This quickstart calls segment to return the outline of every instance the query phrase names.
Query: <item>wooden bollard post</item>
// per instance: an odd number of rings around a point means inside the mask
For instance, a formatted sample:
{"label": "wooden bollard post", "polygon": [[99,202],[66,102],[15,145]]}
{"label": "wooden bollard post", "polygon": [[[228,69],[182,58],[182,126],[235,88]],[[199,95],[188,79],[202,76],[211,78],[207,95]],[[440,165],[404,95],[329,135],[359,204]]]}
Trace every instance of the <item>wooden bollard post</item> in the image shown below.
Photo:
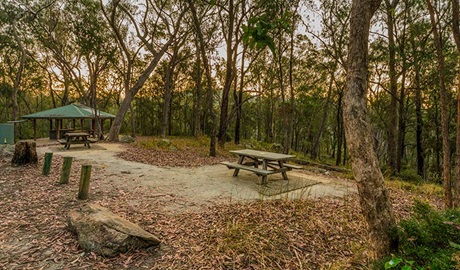
{"label": "wooden bollard post", "polygon": [[46,152],[44,158],[44,162],[43,167],[42,174],[46,176],[49,175],[51,167],[51,165],[53,154],[52,152]]}
{"label": "wooden bollard post", "polygon": [[81,172],[80,183],[79,188],[78,199],[83,200],[88,199],[89,191],[89,187],[91,174],[91,170],[92,166],[90,165],[82,165]]}
{"label": "wooden bollard post", "polygon": [[69,180],[71,169],[72,162],[73,158],[71,157],[64,157],[64,159],[61,172],[60,180],[60,184],[66,184],[70,181]]}

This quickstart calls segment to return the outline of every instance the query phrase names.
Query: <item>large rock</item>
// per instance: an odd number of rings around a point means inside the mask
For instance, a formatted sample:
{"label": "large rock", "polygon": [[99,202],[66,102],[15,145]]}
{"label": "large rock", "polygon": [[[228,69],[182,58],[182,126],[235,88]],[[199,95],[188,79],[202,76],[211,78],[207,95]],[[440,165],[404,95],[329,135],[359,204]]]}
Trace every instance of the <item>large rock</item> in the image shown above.
{"label": "large rock", "polygon": [[135,141],[135,140],[132,136],[128,135],[124,135],[120,140],[120,142],[125,143],[131,143]]}
{"label": "large rock", "polygon": [[94,204],[89,203],[84,205],[77,211],[70,211],[68,217],[68,223],[71,230],[77,234],[79,244],[84,250],[94,252],[107,257],[113,257],[130,250],[152,247],[160,245],[160,241],[157,237],[145,231],[135,224],[114,214],[104,207]]}

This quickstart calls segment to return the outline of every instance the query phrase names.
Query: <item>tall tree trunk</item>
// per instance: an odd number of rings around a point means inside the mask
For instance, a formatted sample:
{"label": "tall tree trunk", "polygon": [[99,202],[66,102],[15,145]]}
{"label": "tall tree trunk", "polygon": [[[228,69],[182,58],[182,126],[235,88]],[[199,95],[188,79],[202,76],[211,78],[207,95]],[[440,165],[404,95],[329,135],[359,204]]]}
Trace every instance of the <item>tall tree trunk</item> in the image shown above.
{"label": "tall tree trunk", "polygon": [[394,16],[395,10],[398,0],[393,0],[391,3],[389,0],[385,0],[387,16],[387,20],[389,55],[389,71],[390,87],[389,87],[391,96],[390,97],[389,115],[388,136],[388,165],[391,171],[391,174],[394,174],[397,170],[397,129],[398,125],[397,94],[397,85],[396,62],[396,50],[394,30]]}
{"label": "tall tree trunk", "polygon": [[[257,97],[257,119],[259,119],[259,121],[255,121],[257,122],[257,140],[259,143],[262,139],[262,124],[260,120],[261,120],[263,116],[262,109],[262,102],[261,97],[259,94]],[[260,81],[260,78],[258,78],[258,81]],[[261,85],[259,84],[258,84],[256,85]]]}
{"label": "tall tree trunk", "polygon": [[451,171],[450,160],[450,149],[448,123],[447,91],[445,83],[445,66],[444,55],[442,50],[442,46],[441,37],[438,31],[438,26],[439,22],[435,19],[435,12],[430,0],[426,0],[427,5],[430,15],[430,19],[432,27],[432,31],[435,45],[436,49],[438,69],[440,84],[441,110],[441,125],[442,133],[443,155],[443,171],[444,199],[444,203],[446,208],[452,208],[452,188],[450,172]]}
{"label": "tall tree trunk", "polygon": [[415,68],[415,102],[416,124],[416,145],[417,167],[417,174],[424,178],[424,158],[422,140],[423,123],[422,112],[422,99],[421,94],[420,77],[420,73],[419,68],[417,65]]}
{"label": "tall tree trunk", "polygon": [[397,172],[401,172],[402,160],[404,156],[405,148],[406,117],[405,119],[406,112],[406,108],[405,99],[406,101],[405,92],[405,88],[406,70],[404,66],[406,65],[404,58],[403,60],[403,66],[401,84],[401,88],[399,98],[399,110],[398,117],[399,115],[398,128],[398,145],[397,149],[396,170]]}
{"label": "tall tree trunk", "polygon": [[168,42],[161,48],[142,73],[136,82],[126,95],[118,111],[110,129],[108,137],[108,141],[118,141],[119,139],[118,137],[124,117],[126,113],[129,108],[134,97],[140,89],[141,89],[145,82],[156,67],[169,46],[172,43],[173,39]]}
{"label": "tall tree trunk", "polygon": [[[287,119],[287,129],[284,140],[283,153],[288,154],[291,147],[293,134],[293,121],[295,110],[295,101],[293,76],[294,58],[294,31],[291,31],[290,38],[290,46],[289,69],[289,82],[290,96],[288,112],[286,115]],[[295,28],[295,16],[293,16],[292,23],[292,27]]]}
{"label": "tall tree trunk", "polygon": [[70,86],[69,77],[68,73],[64,70],[63,70],[64,88],[64,93],[62,94],[61,101],[61,106],[64,106],[69,104],[69,98]]}
{"label": "tall tree trunk", "polygon": [[337,123],[337,146],[336,163],[335,161],[336,166],[339,166],[341,162],[342,151],[343,137],[343,124],[342,107],[342,103],[343,91],[339,90],[337,105],[336,119]]}
{"label": "tall tree trunk", "polygon": [[196,44],[197,49],[196,62],[197,60],[196,67],[196,74],[195,85],[196,91],[195,89],[194,110],[194,132],[193,130],[194,137],[198,138],[201,134],[200,126],[201,122],[201,116],[200,118],[201,110],[201,84],[202,80],[201,65],[199,46],[200,45]]}
{"label": "tall tree trunk", "polygon": [[441,132],[439,118],[439,107],[438,102],[439,104],[439,98],[438,93],[434,93],[434,107],[435,113],[434,117],[435,129],[435,141],[436,139],[435,145],[436,165],[436,172],[439,176],[440,175],[442,174],[441,161],[442,157],[441,156],[442,147]]}
{"label": "tall tree trunk", "polygon": [[210,156],[216,156],[216,116],[214,110],[214,94],[212,84],[212,79],[211,70],[206,52],[206,50],[203,36],[200,23],[198,19],[197,12],[192,0],[188,0],[189,7],[192,14],[194,24],[196,29],[196,33],[198,37],[202,61],[205,69],[206,80],[207,86],[207,91],[208,107],[211,120],[210,135]]}
{"label": "tall tree trunk", "polygon": [[136,137],[136,128],[135,113],[131,102],[129,105],[130,116],[131,132],[131,137]]}
{"label": "tall tree trunk", "polygon": [[[345,166],[347,162],[348,155],[347,146],[347,142],[345,134],[343,134],[343,158],[342,165]],[[342,116],[342,120],[343,122],[343,118]]]}
{"label": "tall tree trunk", "polygon": [[[456,142],[455,165],[455,178],[452,185],[453,187],[453,207],[460,207],[460,69],[457,76],[457,127]],[[459,7],[459,0],[452,0],[452,24],[454,39],[456,44],[457,50],[460,54],[460,30]],[[460,67],[460,58],[458,61]]]}
{"label": "tall tree trunk", "polygon": [[267,113],[268,113],[266,131],[266,142],[272,143],[274,140],[274,109],[275,111],[274,91],[273,87],[269,86],[270,88],[270,93],[268,102],[269,102],[268,106],[269,106]]}
{"label": "tall tree trunk", "polygon": [[165,89],[163,107],[162,124],[161,137],[166,138],[169,129],[171,105],[173,86],[173,75],[176,64],[179,47],[175,44],[173,53],[171,58],[168,64],[166,70],[164,91]]}
{"label": "tall tree trunk", "polygon": [[243,100],[244,78],[244,69],[245,59],[247,48],[246,44],[243,48],[242,52],[241,65],[241,74],[239,87],[237,92],[234,93],[235,105],[236,112],[235,127],[234,144],[240,144],[241,128],[242,108]]}
{"label": "tall tree trunk", "polygon": [[18,70],[17,70],[13,86],[12,101],[12,115],[11,120],[15,121],[18,120],[19,112],[18,95],[19,97],[20,86],[25,63],[26,51],[21,40],[17,31],[16,23],[13,20],[12,24],[13,34],[14,39],[20,50],[20,58]]}
{"label": "tall tree trunk", "polygon": [[217,134],[219,146],[223,148],[226,140],[227,134],[228,120],[228,109],[229,95],[232,83],[234,79],[234,50],[233,43],[235,18],[236,14],[234,6],[234,0],[228,0],[228,25],[226,43],[226,67],[225,80],[222,94],[221,109],[219,127],[218,136]]}
{"label": "tall tree trunk", "polygon": [[[399,99],[399,115],[398,138],[398,150],[397,154],[396,167],[397,172],[401,172],[402,162],[404,157],[405,149],[406,121],[406,91],[405,84],[406,86],[407,64],[407,58],[405,50],[406,46],[406,28],[408,23],[407,19],[410,15],[409,11],[407,6],[406,6],[403,17],[403,24],[404,24],[402,32],[400,39],[400,44],[399,49],[402,60],[401,81],[401,87]],[[407,97],[407,103],[409,100]]]}
{"label": "tall tree trunk", "polygon": [[85,55],[85,58],[87,63],[89,75],[90,84],[89,87],[89,92],[87,96],[89,97],[89,103],[90,107],[94,110],[96,128],[96,132],[93,134],[97,135],[97,138],[101,138],[102,134],[102,129],[100,121],[100,118],[98,114],[97,103],[97,83],[99,75],[100,70],[99,67],[99,61],[97,58],[93,64],[91,61],[89,55]]}
{"label": "tall tree trunk", "polygon": [[396,226],[394,215],[388,192],[385,187],[383,177],[379,167],[379,163],[373,147],[373,138],[366,104],[368,89],[368,72],[367,68],[368,62],[368,43],[371,18],[380,5],[381,0],[353,0],[350,21],[350,30],[348,56],[347,90],[344,94],[343,114],[346,138],[352,161],[352,166],[358,189],[362,211],[368,225],[372,255],[376,258],[382,258],[390,254],[391,250],[396,247],[397,241],[393,232]]}
{"label": "tall tree trunk", "polygon": [[52,104],[53,108],[56,108],[56,100],[55,98],[53,86],[52,73],[47,70],[48,78],[48,86],[50,91],[51,101],[52,99]]}
{"label": "tall tree trunk", "polygon": [[334,75],[335,69],[331,72],[330,77],[331,75],[326,101],[326,103],[324,107],[323,115],[320,127],[317,135],[315,141],[314,145],[312,149],[311,156],[313,159],[317,158],[319,154],[319,149],[321,141],[322,136],[325,128],[328,114],[330,101],[332,93],[334,79]]}

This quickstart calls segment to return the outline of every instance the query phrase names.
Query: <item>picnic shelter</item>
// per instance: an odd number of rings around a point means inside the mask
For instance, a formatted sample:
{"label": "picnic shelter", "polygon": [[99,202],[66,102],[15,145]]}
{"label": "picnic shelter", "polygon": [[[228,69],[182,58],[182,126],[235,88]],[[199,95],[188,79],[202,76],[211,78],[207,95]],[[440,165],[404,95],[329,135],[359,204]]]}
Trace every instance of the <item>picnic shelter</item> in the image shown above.
{"label": "picnic shelter", "polygon": [[[79,125],[79,130],[86,130],[85,125],[85,121],[89,121],[89,130],[86,131],[92,135],[98,137],[103,134],[103,125],[105,120],[110,120],[110,125],[115,117],[116,116],[78,103],[71,104],[23,116],[21,118],[31,120],[33,125],[34,141],[36,138],[36,121],[39,119],[45,119],[49,121],[49,139],[59,139],[63,138],[66,132],[77,130],[77,122]],[[99,121],[102,134],[97,134],[96,121]]]}

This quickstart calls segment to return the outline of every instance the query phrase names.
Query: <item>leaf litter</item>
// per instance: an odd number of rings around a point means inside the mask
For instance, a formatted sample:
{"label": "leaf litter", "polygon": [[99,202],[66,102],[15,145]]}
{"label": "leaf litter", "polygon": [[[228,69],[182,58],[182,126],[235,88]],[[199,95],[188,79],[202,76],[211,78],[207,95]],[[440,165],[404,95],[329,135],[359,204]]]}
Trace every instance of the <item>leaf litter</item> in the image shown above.
{"label": "leaf litter", "polygon": [[[12,167],[4,162],[0,164],[0,239],[0,269],[7,269],[363,269],[369,265],[366,226],[360,212],[358,197],[354,195],[341,199],[333,198],[286,200],[263,200],[244,203],[220,203],[205,207],[199,211],[174,213],[163,206],[179,199],[170,194],[164,194],[152,187],[136,186],[135,182],[114,185],[107,176],[111,174],[101,166],[93,166],[90,195],[90,201],[108,208],[115,213],[139,225],[148,231],[160,237],[163,243],[159,249],[132,251],[110,259],[80,249],[76,237],[68,231],[66,221],[68,211],[76,209],[86,201],[76,200],[80,169],[84,161],[74,160],[70,183],[64,186],[57,183],[62,162],[60,158],[54,157],[50,176],[41,176],[42,158],[39,164],[22,167]],[[435,205],[442,205],[442,200],[435,196],[428,197],[406,190],[390,188],[394,209],[398,220],[408,216],[414,199],[428,200]],[[199,160],[199,164],[208,162]]]}

